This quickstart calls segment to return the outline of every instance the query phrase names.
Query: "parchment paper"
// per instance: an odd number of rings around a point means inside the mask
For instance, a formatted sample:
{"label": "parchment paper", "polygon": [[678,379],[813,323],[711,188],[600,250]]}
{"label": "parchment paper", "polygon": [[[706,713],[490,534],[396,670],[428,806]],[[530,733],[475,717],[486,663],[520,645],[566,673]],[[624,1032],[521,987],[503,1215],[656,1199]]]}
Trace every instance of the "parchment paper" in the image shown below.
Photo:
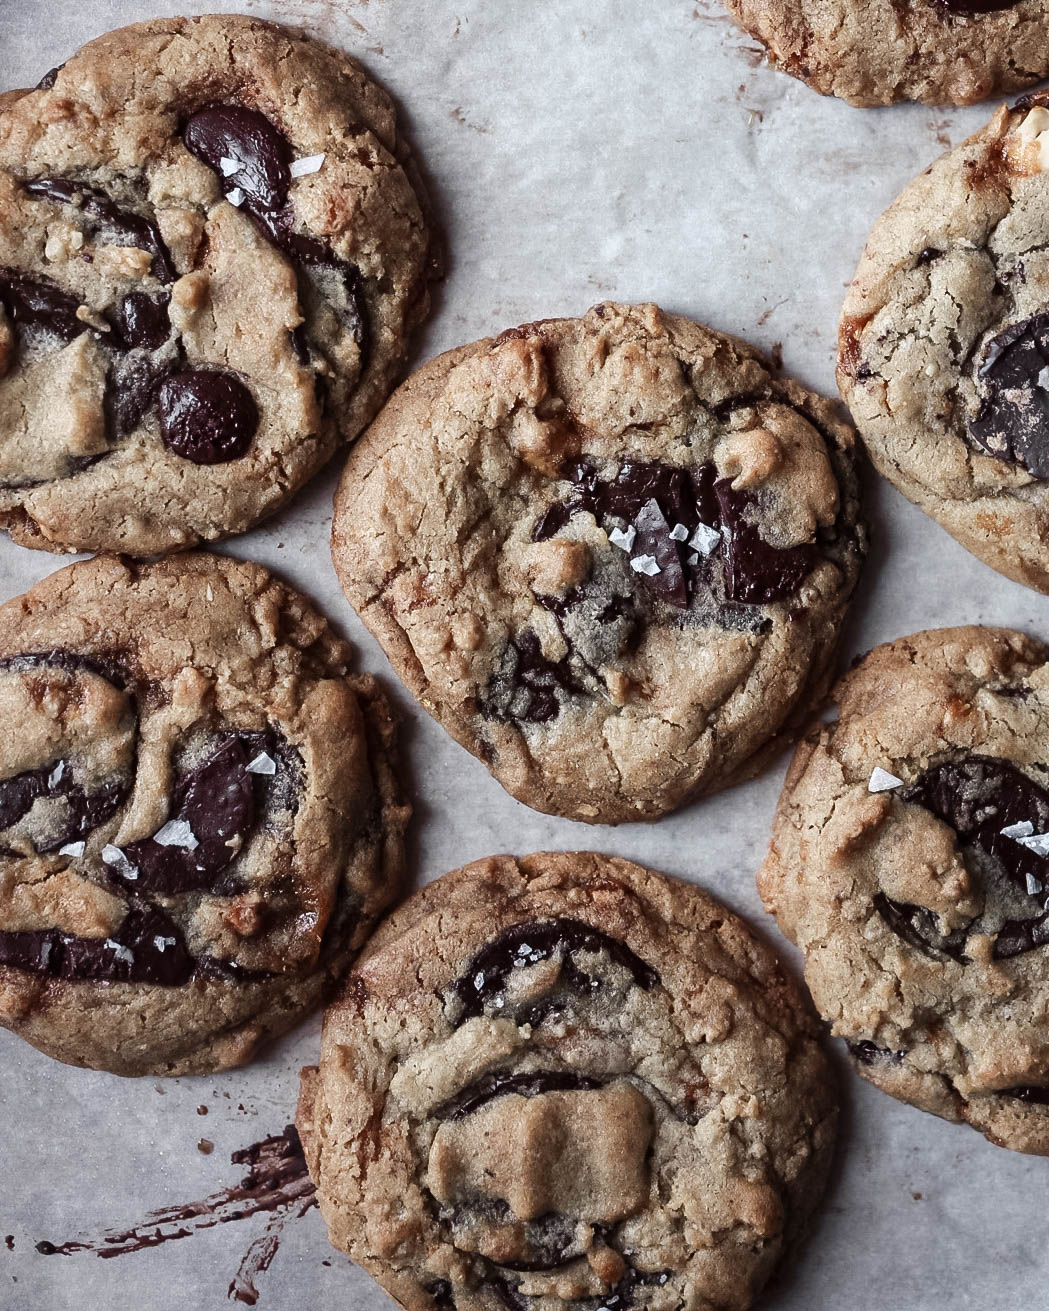
{"label": "parchment paper", "polygon": [[[429,176],[447,237],[451,268],[414,359],[546,315],[578,314],[600,299],[651,300],[782,351],[786,370],[833,395],[833,341],[840,301],[871,223],[910,177],[988,118],[993,108],[853,110],[761,65],[757,50],[710,0],[250,0],[230,7],[299,24],[355,53],[395,96]],[[139,1221],[151,1207],[201,1197],[237,1179],[228,1154],[284,1126],[295,1105],[298,1067],[315,1059],[319,1022],[315,1018],[246,1070],[213,1078],[129,1081],[61,1066],[0,1031],[0,1239],[0,1311],[219,1311],[243,1250],[265,1225],[261,1216],[118,1259],[39,1255],[33,1245]],[[843,1071],[845,1110],[838,1167],[821,1215],[799,1260],[771,1286],[763,1305],[783,1311],[1049,1307],[1048,1162],[995,1149],[976,1134],[898,1104]],[[650,825],[596,828],[541,816],[514,802],[407,697],[340,594],[327,552],[333,470],[328,470],[277,519],[220,549],[265,563],[311,596],[359,646],[361,666],[382,675],[404,714],[403,740],[416,800],[412,867],[417,884],[490,852],[595,847],[701,883],[749,918],[795,962],[753,889],[786,759],[754,782]],[[844,641],[843,658],[920,627],[992,621],[1049,635],[1049,601],[989,571],[885,485],[872,480],[868,502],[877,538]],[[123,22],[209,7],[165,0],[0,0],[0,87],[30,85],[87,39]],[[264,1311],[393,1308],[370,1279],[329,1248],[317,1210],[289,1225],[277,1256],[257,1284]],[[65,561],[19,548],[0,540],[0,597],[15,595]]]}

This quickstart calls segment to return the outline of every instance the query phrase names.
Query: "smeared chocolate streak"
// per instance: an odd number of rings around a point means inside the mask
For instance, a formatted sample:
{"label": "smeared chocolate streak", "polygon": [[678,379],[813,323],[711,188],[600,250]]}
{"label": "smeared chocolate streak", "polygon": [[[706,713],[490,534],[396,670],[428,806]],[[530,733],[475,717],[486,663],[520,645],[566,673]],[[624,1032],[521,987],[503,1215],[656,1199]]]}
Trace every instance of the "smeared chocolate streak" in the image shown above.
{"label": "smeared chocolate streak", "polygon": [[263,1233],[251,1243],[227,1292],[229,1299],[255,1306],[259,1296],[253,1280],[270,1267],[279,1247],[281,1231],[290,1219],[303,1215],[316,1204],[315,1190],[308,1174],[299,1136],[293,1125],[287,1125],[282,1133],[262,1140],[231,1155],[232,1164],[248,1165],[248,1172],[239,1183],[196,1201],[177,1204],[150,1212],[142,1223],[126,1230],[108,1229],[97,1238],[77,1239],[58,1244],[47,1241],[38,1242],[35,1249],[42,1255],[70,1255],[87,1252],[106,1259],[137,1252],[189,1236],[198,1231],[265,1212],[272,1213]]}

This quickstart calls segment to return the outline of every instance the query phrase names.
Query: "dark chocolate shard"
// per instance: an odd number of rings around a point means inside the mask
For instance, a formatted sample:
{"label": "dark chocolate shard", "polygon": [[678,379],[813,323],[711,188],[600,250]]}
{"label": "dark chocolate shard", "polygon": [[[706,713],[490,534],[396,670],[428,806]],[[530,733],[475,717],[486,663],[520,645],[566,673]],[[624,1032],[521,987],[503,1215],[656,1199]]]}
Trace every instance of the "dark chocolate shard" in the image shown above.
{"label": "dark chocolate shard", "polygon": [[1014,7],[1021,0],[933,0],[937,7],[951,14],[976,15],[1005,10]]}
{"label": "dark chocolate shard", "polygon": [[602,1080],[562,1071],[541,1070],[524,1073],[495,1072],[484,1076],[476,1082],[436,1108],[433,1113],[434,1118],[441,1120],[461,1120],[495,1099],[512,1094],[530,1098],[551,1092],[593,1090],[602,1087]]}
{"label": "dark chocolate shard", "polygon": [[1049,914],[1038,918],[1022,920],[1010,920],[1005,922],[996,936],[993,954],[995,959],[1007,959],[1049,944]]}
{"label": "dark chocolate shard", "polygon": [[976,416],[969,421],[968,430],[971,441],[994,458],[1020,465],[1037,479],[1049,479],[1049,315],[1048,311],[1012,325],[993,338],[987,347],[977,373],[977,382],[983,398]]}
{"label": "dark chocolate shard", "polygon": [[168,311],[170,296],[166,294],[154,296],[144,292],[132,292],[123,297],[112,313],[111,320],[116,338],[125,351],[140,349],[151,351],[159,350],[172,334]]}
{"label": "dark chocolate shard", "polygon": [[159,984],[163,986],[179,986],[190,980],[193,964],[181,933],[170,917],[157,907],[134,906],[130,909],[119,929],[110,939],[88,938],[63,933],[55,929],[35,932],[0,932],[0,966],[6,966],[65,980],[94,980]]}
{"label": "dark chocolate shard", "polygon": [[927,908],[893,900],[880,891],[872,898],[875,909],[893,932],[909,945],[934,958],[945,955],[959,962],[968,960],[963,951],[967,935],[965,930],[959,930],[949,934],[942,933],[936,915]]}
{"label": "dark chocolate shard", "polygon": [[102,190],[72,179],[56,177],[41,177],[25,183],[24,190],[32,198],[75,207],[93,220],[91,226],[94,237],[103,242],[142,249],[152,255],[151,270],[153,276],[163,283],[173,283],[177,276],[177,271],[157,226],[152,220],[120,206]]}
{"label": "dark chocolate shard", "polygon": [[213,888],[218,877],[233,862],[254,829],[256,814],[255,786],[262,786],[259,776],[247,773],[250,758],[240,737],[234,736],[177,782],[169,820],[187,822],[197,846],[160,845],[153,837],[130,843],[124,849],[126,857],[139,874],[131,885],[137,891],[170,894]]}
{"label": "dark chocolate shard", "polygon": [[15,325],[23,331],[35,329],[52,335],[68,343],[89,329],[89,325],[76,315],[82,304],[79,299],[62,290],[46,279],[34,278],[6,267],[0,267],[0,303]]}
{"label": "dark chocolate shard", "polygon": [[231,374],[208,369],[190,369],[164,378],[156,392],[160,413],[161,429],[164,443],[178,455],[198,465],[225,463],[243,456],[249,449],[259,423],[259,411],[251,392],[240,380]]}
{"label": "dark chocolate shard", "polygon": [[660,983],[659,973],[623,943],[578,920],[563,917],[552,920],[515,925],[501,933],[476,954],[463,973],[451,986],[450,991],[461,1005],[459,1023],[483,1013],[486,1002],[501,993],[512,971],[518,968],[526,968],[556,954],[563,955],[562,982],[582,992],[593,991],[601,984],[576,966],[572,959],[573,953],[607,954],[613,963],[627,970],[637,986],[649,991]]}
{"label": "dark chocolate shard", "polygon": [[34,89],[41,90],[48,90],[54,87],[57,77],[66,64],[63,63],[48,70],[39,81]]}

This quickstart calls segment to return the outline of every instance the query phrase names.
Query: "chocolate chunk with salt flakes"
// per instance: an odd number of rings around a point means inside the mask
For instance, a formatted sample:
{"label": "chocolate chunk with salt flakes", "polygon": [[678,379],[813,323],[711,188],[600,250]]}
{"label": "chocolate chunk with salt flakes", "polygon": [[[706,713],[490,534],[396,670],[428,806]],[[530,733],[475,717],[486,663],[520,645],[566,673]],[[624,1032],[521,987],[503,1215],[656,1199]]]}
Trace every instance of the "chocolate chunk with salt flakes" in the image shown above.
{"label": "chocolate chunk with salt flakes", "polygon": [[51,930],[32,932],[0,932],[0,964],[29,972],[67,980],[102,980],[112,982],[135,982],[179,986],[189,980],[193,971],[193,963],[180,932],[172,920],[160,908],[135,906],[130,909],[119,929],[110,939],[86,938]]}
{"label": "chocolate chunk with salt flakes", "polygon": [[501,993],[514,969],[530,967],[559,953],[563,958],[563,971],[570,986],[591,991],[600,984],[574,965],[571,959],[574,953],[607,954],[613,963],[627,970],[637,986],[649,991],[660,983],[659,973],[622,943],[581,921],[562,917],[550,921],[532,922],[513,926],[499,934],[476,955],[450,989],[463,1008],[460,1021],[482,1014],[486,1003]]}
{"label": "chocolate chunk with salt flakes", "polygon": [[232,863],[253,830],[256,814],[253,778],[247,773],[248,755],[243,742],[235,736],[178,781],[173,798],[172,813],[164,827],[177,824],[179,833],[191,833],[195,846],[158,842],[159,834],[126,845],[124,855],[139,874],[133,884],[140,892],[159,892],[169,894],[212,888],[218,876]]}
{"label": "chocolate chunk with salt flakes", "polygon": [[55,336],[68,343],[89,329],[89,325],[77,316],[82,301],[42,278],[35,278],[8,268],[0,267],[0,302],[9,317],[21,331],[37,330]]}
{"label": "chocolate chunk with salt flakes", "polygon": [[177,278],[177,272],[159,230],[153,221],[119,205],[102,190],[73,179],[56,177],[42,177],[26,182],[23,189],[31,198],[75,207],[91,219],[90,230],[95,239],[103,242],[142,249],[152,255],[151,272],[158,281],[171,284]]}
{"label": "chocolate chunk with salt flakes", "polygon": [[215,370],[192,369],[167,377],[160,383],[157,393],[163,439],[166,445],[177,454],[199,465],[225,463],[244,455],[250,446],[259,422],[259,412],[251,391],[233,375]]}
{"label": "chocolate chunk with salt flakes", "polygon": [[363,279],[358,266],[337,256],[328,244],[295,230],[295,216],[289,198],[294,158],[290,141],[270,120],[256,110],[237,105],[214,104],[198,111],[187,120],[182,135],[187,149],[216,172],[225,198],[249,215],[264,237],[289,257],[308,275],[321,295],[329,301],[357,343],[363,359],[367,360],[370,334]]}
{"label": "chocolate chunk with salt flakes", "polygon": [[434,1118],[441,1120],[461,1120],[498,1097],[513,1094],[528,1098],[539,1096],[545,1093],[563,1091],[592,1090],[602,1086],[602,1080],[561,1071],[535,1071],[523,1073],[496,1072],[486,1075],[442,1104],[432,1112]]}
{"label": "chocolate chunk with salt flakes", "polygon": [[637,532],[634,548],[636,552],[651,555],[659,570],[647,577],[647,586],[663,600],[682,609],[688,606],[688,593],[681,558],[679,540],[672,537],[671,527],[655,499],[650,497],[638,511],[634,521]]}
{"label": "chocolate chunk with salt flakes", "polygon": [[1010,326],[993,338],[987,347],[977,373],[977,384],[983,398],[976,415],[968,424],[969,436],[976,445],[993,457],[1020,465],[1037,479],[1049,479],[1049,311]]}

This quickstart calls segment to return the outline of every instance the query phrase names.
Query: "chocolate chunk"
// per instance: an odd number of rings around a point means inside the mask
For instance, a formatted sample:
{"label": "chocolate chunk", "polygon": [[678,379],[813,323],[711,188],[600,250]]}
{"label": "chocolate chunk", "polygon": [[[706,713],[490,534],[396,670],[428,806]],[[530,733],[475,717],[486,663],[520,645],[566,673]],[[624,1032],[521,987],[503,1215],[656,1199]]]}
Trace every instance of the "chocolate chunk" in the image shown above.
{"label": "chocolate chunk", "polygon": [[910,945],[935,959],[941,953],[960,962],[969,959],[963,954],[966,936],[964,929],[946,935],[940,930],[937,918],[933,912],[924,907],[898,902],[879,891],[873,898],[874,907],[892,931]]}
{"label": "chocolate chunk", "polygon": [[544,655],[537,635],[529,628],[507,645],[502,660],[502,666],[493,678],[485,696],[482,711],[488,718],[536,723],[549,723],[559,715],[560,707],[557,689],[569,694],[586,694],[586,689],[575,676],[568,654],[555,662]]}
{"label": "chocolate chunk", "polygon": [[111,320],[115,334],[124,350],[142,349],[154,352],[164,345],[171,333],[168,311],[170,296],[166,294],[155,296],[142,292],[133,292],[123,297],[113,312]]}
{"label": "chocolate chunk", "polygon": [[157,907],[136,907],[130,909],[119,929],[110,939],[84,938],[54,930],[31,932],[0,932],[0,965],[67,980],[95,980],[150,983],[166,986],[179,986],[188,981],[192,973],[192,962],[180,932],[171,919]]}
{"label": "chocolate chunk", "polygon": [[919,254],[916,260],[916,266],[923,266],[931,263],[942,256],[943,251],[934,247],[925,247]]}
{"label": "chocolate chunk", "polygon": [[1020,465],[1038,479],[1049,480],[1049,314],[1042,313],[1007,328],[989,343],[976,375],[983,397],[978,412],[968,425],[969,436],[976,445],[993,457]]}
{"label": "chocolate chunk", "polygon": [[239,380],[230,374],[206,369],[193,369],[165,378],[157,394],[164,442],[175,453],[199,465],[223,463],[243,456],[248,450],[259,423],[259,412],[252,394]]}
{"label": "chocolate chunk", "polygon": [[1037,1086],[1019,1086],[998,1091],[998,1095],[1013,1097],[1031,1104],[1049,1106],[1049,1087]]}
{"label": "chocolate chunk", "polygon": [[89,325],[76,316],[81,303],[78,298],[67,293],[45,279],[33,278],[8,268],[0,267],[0,300],[8,316],[22,330],[36,329],[56,336],[65,342],[71,342],[82,333],[89,330]]}
{"label": "chocolate chunk", "polygon": [[719,479],[714,488],[721,510],[719,525],[727,545],[726,594],[729,599],[748,604],[765,604],[780,600],[794,593],[818,562],[821,555],[814,544],[805,543],[788,548],[776,548],[765,541],[756,526],[747,519],[746,511],[754,502],[748,492],[735,490],[730,479]]}
{"label": "chocolate chunk", "polygon": [[[290,166],[293,156],[290,142],[267,117],[259,112],[240,105],[213,104],[200,109],[188,119],[183,130],[183,140],[188,150],[219,175],[224,194],[239,188],[252,205],[262,210],[278,209],[286,202],[291,181]],[[235,160],[239,166],[235,173],[225,175],[222,168],[222,159]]]}
{"label": "chocolate chunk", "polygon": [[171,375],[173,365],[168,361],[159,359],[143,350],[136,350],[116,360],[112,366],[107,385],[105,401],[110,430],[119,438],[137,429],[148,412],[157,404],[160,385]]}
{"label": "chocolate chunk", "polygon": [[1049,945],[1049,914],[1038,918],[1023,920],[1009,920],[1004,923],[996,936],[993,954],[995,959],[1007,959],[1045,945]]}
{"label": "chocolate chunk", "polygon": [[[702,555],[693,567],[686,564],[693,550],[686,544],[701,523],[719,530],[723,537],[716,550],[727,559],[723,600],[755,605],[777,602],[794,593],[821,557],[814,543],[779,549],[766,542],[744,512],[755,503],[749,492],[733,490],[730,480],[718,478],[712,462],[690,469],[633,460],[625,461],[613,480],[602,480],[588,461],[580,460],[566,474],[573,487],[568,499],[549,508],[531,530],[533,541],[547,540],[564,527],[575,513],[591,512],[600,523],[618,519],[638,530],[630,556],[652,555],[659,567],[658,572],[637,574],[643,588],[677,609],[686,609],[710,566]],[[684,542],[671,537],[672,528],[680,524],[687,530]]]}
{"label": "chocolate chunk", "polygon": [[602,1086],[601,1080],[573,1074],[569,1072],[536,1071],[525,1073],[496,1072],[486,1075],[469,1087],[439,1106],[433,1113],[434,1118],[441,1120],[461,1120],[498,1097],[513,1094],[529,1098],[552,1092],[598,1089]]}
{"label": "chocolate chunk", "polygon": [[[216,172],[225,197],[238,190],[243,196],[241,207],[268,240],[311,276],[358,344],[364,361],[369,353],[369,328],[362,276],[357,266],[338,257],[325,242],[295,231],[295,214],[288,200],[291,181],[292,143],[265,115],[243,106],[214,104],[193,114],[182,130],[186,148]],[[241,167],[227,175],[222,166],[223,159],[236,161]],[[301,359],[304,343],[295,343]]]}
{"label": "chocolate chunk", "polygon": [[501,993],[512,971],[517,968],[526,968],[556,954],[562,954],[562,982],[578,991],[591,992],[600,986],[599,981],[586,974],[570,959],[575,952],[606,953],[615,964],[627,970],[637,986],[649,991],[661,982],[657,971],[641,959],[623,943],[578,920],[562,917],[554,920],[515,925],[501,933],[477,953],[461,976],[451,986],[450,991],[463,1008],[458,1023],[482,1014],[486,1002]]}
{"label": "chocolate chunk", "polygon": [[66,64],[63,63],[48,70],[39,81],[36,85],[35,89],[39,90],[44,89],[53,89],[58,75]]}
{"label": "chocolate chunk", "polygon": [[936,5],[949,13],[968,14],[979,14],[999,11],[1011,8],[1020,2],[1020,0],[934,0]]}
{"label": "chocolate chunk", "polygon": [[153,221],[120,206],[105,193],[97,188],[66,178],[44,177],[25,183],[24,189],[31,198],[74,206],[95,221],[91,226],[94,237],[102,242],[143,249],[152,255],[151,272],[160,282],[173,283],[178,275],[172,259],[156,225]]}
{"label": "chocolate chunk", "polygon": [[138,891],[172,894],[213,888],[217,878],[234,860],[253,830],[256,815],[255,786],[262,787],[261,776],[246,773],[250,758],[240,737],[234,736],[178,782],[175,790],[169,820],[187,822],[197,845],[192,850],[178,845],[164,846],[150,838],[128,844],[124,849],[127,859],[139,872],[132,886]]}
{"label": "chocolate chunk", "polygon": [[846,1040],[846,1045],[851,1055],[860,1063],[869,1066],[873,1065],[879,1062],[900,1063],[904,1058],[907,1052],[899,1050],[895,1051],[879,1047],[869,1040],[853,1041]]}
{"label": "chocolate chunk", "polygon": [[28,771],[0,782],[0,831],[14,825],[28,813],[37,799],[44,797],[62,798],[63,811],[57,828],[47,838],[36,843],[36,850],[41,853],[50,852],[90,832],[110,817],[124,800],[129,789],[128,783],[122,780],[111,780],[89,792],[75,781],[72,766],[67,764],[60,779],[51,785],[52,765]]}
{"label": "chocolate chunk", "polygon": [[29,811],[36,800],[48,793],[48,779],[51,773],[51,765],[42,768],[26,771],[20,774],[0,781],[0,830],[5,829],[16,823]]}
{"label": "chocolate chunk", "polygon": [[441,1279],[435,1281],[425,1288],[433,1299],[434,1311],[457,1311],[452,1291],[452,1286],[449,1281]]}

